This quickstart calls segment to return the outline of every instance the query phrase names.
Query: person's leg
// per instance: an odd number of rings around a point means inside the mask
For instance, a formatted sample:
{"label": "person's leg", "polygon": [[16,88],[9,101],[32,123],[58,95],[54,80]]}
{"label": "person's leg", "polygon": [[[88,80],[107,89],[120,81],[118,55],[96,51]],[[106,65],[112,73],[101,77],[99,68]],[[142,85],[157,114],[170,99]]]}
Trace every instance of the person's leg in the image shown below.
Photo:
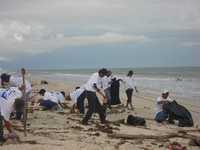
{"label": "person's leg", "polygon": [[133,89],[130,89],[129,96],[130,101],[129,101],[131,108],[132,109],[133,109],[132,98],[133,93]]}
{"label": "person's leg", "polygon": [[93,92],[87,91],[88,106],[88,109],[86,114],[84,118],[83,119],[82,123],[85,124],[87,124],[89,119],[90,119],[92,115],[95,111],[96,103],[96,96],[95,92]]}
{"label": "person's leg", "polygon": [[3,141],[4,143],[4,138],[3,133],[4,135],[3,128],[3,118],[0,114],[0,145]]}
{"label": "person's leg", "polygon": [[156,115],[155,120],[156,121],[159,123],[161,123],[167,119],[168,118],[168,114],[166,112],[162,111],[163,112],[160,112]]}
{"label": "person's leg", "polygon": [[126,92],[127,100],[126,106],[128,109],[128,101],[129,95],[128,97],[129,93],[127,88]]}
{"label": "person's leg", "polygon": [[129,104],[132,108],[132,101],[131,103],[132,99],[132,95],[133,91],[132,89],[127,89],[126,91],[127,99],[127,103],[126,107],[128,107]]}
{"label": "person's leg", "polygon": [[85,113],[84,102],[84,101],[86,97],[86,91],[84,91],[79,97],[77,101],[77,108],[78,108],[80,113],[83,114]]}
{"label": "person's leg", "polygon": [[57,104],[49,100],[44,100],[40,102],[40,106],[42,106],[46,109],[44,110],[49,110],[53,108],[53,107],[57,105]]}
{"label": "person's leg", "polygon": [[73,104],[72,109],[71,107],[70,113],[75,113],[76,104]]}
{"label": "person's leg", "polygon": [[16,118],[17,120],[21,120],[23,115],[24,107],[25,103],[23,99],[17,99],[15,102]]}

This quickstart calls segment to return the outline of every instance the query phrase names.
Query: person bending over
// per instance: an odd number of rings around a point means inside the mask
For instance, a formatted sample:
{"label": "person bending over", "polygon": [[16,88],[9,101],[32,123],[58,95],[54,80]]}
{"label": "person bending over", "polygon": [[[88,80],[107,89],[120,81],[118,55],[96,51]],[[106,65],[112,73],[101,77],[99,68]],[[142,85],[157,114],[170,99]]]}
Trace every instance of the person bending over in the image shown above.
{"label": "person bending over", "polygon": [[88,110],[85,116],[82,121],[83,124],[86,125],[88,124],[88,120],[92,117],[92,114],[96,112],[98,113],[100,117],[101,123],[106,123],[106,115],[104,107],[101,105],[97,96],[96,93],[99,93],[103,98],[103,103],[106,104],[107,104],[107,100],[105,95],[100,90],[102,86],[101,84],[102,82],[102,78],[107,75],[107,70],[103,68],[104,69],[100,69],[97,73],[92,74],[92,75],[87,82],[84,87],[86,89],[88,102]]}

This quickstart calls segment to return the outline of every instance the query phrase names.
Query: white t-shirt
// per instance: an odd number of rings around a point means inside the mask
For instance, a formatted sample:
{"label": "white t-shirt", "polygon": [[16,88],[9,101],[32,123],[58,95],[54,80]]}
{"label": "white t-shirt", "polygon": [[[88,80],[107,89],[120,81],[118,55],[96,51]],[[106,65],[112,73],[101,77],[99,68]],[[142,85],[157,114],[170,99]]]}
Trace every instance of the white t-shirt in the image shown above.
{"label": "white t-shirt", "polygon": [[46,91],[44,95],[43,100],[49,100],[53,102],[58,104],[59,100],[57,96],[56,96],[54,92],[50,92]]}
{"label": "white t-shirt", "polygon": [[80,88],[78,89],[77,89],[70,93],[70,98],[71,98],[73,103],[76,104],[78,99],[80,96],[85,90],[86,89]]}
{"label": "white t-shirt", "polygon": [[136,83],[134,77],[133,76],[131,77],[125,77],[124,80],[126,89],[134,89],[136,85]]}
{"label": "white t-shirt", "polygon": [[2,116],[3,116],[5,120],[9,121],[10,115],[12,111],[13,113],[14,108],[13,105],[15,101],[15,99],[23,97],[22,96],[22,92],[16,87],[11,87],[9,88],[4,90],[4,92],[1,92],[0,99],[0,112]]}
{"label": "white t-shirt", "polygon": [[5,88],[0,88],[0,96],[5,90]]}
{"label": "white t-shirt", "polygon": [[96,88],[95,90],[94,85],[95,83],[99,89],[102,89],[103,87],[102,83],[102,79],[99,75],[98,72],[93,74],[92,75],[84,86],[84,88],[88,91],[96,92]]}
{"label": "white t-shirt", "polygon": [[102,82],[103,88],[104,90],[110,87],[111,85],[111,76],[108,77],[106,76],[102,78]]}
{"label": "white t-shirt", "polygon": [[[23,83],[23,81],[22,77],[11,76],[10,79],[10,85],[13,86],[17,87],[21,87]],[[33,91],[32,90],[31,84],[26,80],[25,81],[26,89],[26,93]]]}
{"label": "white t-shirt", "polygon": [[156,106],[155,110],[156,114],[162,111],[163,111],[163,104],[159,104],[159,102],[164,101],[173,101],[168,97],[167,99],[163,99],[163,97],[161,96],[157,98],[156,101]]}
{"label": "white t-shirt", "polygon": [[58,99],[58,100],[60,103],[64,103],[65,99],[64,95],[60,92],[53,92]]}

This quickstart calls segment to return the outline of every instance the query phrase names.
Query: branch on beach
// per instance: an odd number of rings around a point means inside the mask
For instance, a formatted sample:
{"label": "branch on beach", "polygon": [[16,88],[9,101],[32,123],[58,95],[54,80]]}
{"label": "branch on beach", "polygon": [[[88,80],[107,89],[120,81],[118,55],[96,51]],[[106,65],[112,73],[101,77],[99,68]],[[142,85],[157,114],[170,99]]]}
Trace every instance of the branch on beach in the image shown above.
{"label": "branch on beach", "polygon": [[34,134],[42,134],[42,135],[46,134],[59,133],[69,133],[69,130],[35,130],[31,132]]}
{"label": "branch on beach", "polygon": [[163,139],[178,138],[194,139],[200,139],[200,136],[191,135],[191,134],[175,133],[171,133],[164,135],[143,135],[145,134],[132,135],[124,134],[114,133],[112,134],[108,134],[108,137],[120,139],[127,139],[131,140],[138,139],[136,140],[141,139],[141,140],[148,139],[153,139],[158,140]]}

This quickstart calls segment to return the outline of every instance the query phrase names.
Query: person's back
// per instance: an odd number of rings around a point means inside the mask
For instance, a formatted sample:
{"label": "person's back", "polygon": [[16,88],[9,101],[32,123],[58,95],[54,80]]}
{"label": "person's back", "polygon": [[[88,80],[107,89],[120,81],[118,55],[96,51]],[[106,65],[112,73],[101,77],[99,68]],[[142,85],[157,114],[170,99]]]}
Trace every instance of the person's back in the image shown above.
{"label": "person's back", "polygon": [[52,92],[50,92],[46,91],[44,95],[43,100],[49,100],[55,103],[59,103],[57,102],[59,101],[57,96]]}
{"label": "person's back", "polygon": [[102,82],[102,78],[100,78],[98,72],[94,73],[93,73],[87,82],[84,86],[87,91],[97,92],[96,91],[95,87],[94,89],[94,84],[96,84],[96,86],[100,89],[103,87]]}
{"label": "person's back", "polygon": [[14,103],[17,98],[21,98],[22,96],[22,92],[16,87],[11,87],[6,89],[1,93],[0,98],[0,109],[1,115],[5,117],[5,119],[9,120],[9,117],[11,116],[9,116],[13,109],[14,109],[13,106]]}
{"label": "person's back", "polygon": [[[23,85],[23,81],[22,77],[16,76],[11,76],[10,79],[10,86],[19,87],[21,87]],[[26,89],[26,93],[33,91],[32,90],[32,88],[30,82],[29,83],[26,79],[25,81]]]}
{"label": "person's back", "polygon": [[125,85],[127,90],[128,89],[134,89],[136,85],[136,82],[133,76],[126,76],[124,79]]}
{"label": "person's back", "polygon": [[71,92],[70,93],[70,97],[75,105],[76,102],[77,104],[78,97],[86,90],[83,88],[79,88]]}
{"label": "person's back", "polygon": [[61,92],[55,91],[57,92],[53,92],[54,95],[55,93],[56,98],[57,96],[58,102],[63,103],[64,103],[65,99],[65,95]]}

